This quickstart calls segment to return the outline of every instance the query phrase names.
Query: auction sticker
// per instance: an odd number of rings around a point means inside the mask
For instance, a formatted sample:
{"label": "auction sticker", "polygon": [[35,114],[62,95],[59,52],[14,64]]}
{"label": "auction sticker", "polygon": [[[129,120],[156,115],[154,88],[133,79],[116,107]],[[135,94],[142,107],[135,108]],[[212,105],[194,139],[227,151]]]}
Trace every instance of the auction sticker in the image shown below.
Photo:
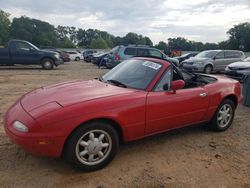
{"label": "auction sticker", "polygon": [[153,69],[156,70],[160,69],[162,66],[162,65],[152,62],[148,61],[145,61],[142,65]]}

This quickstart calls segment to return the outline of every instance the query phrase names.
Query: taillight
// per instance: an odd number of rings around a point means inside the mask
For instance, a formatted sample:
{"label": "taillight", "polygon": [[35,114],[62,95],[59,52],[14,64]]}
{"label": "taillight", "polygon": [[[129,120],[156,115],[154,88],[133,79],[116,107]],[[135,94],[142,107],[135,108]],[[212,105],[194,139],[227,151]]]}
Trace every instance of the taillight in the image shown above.
{"label": "taillight", "polygon": [[116,61],[120,61],[121,59],[120,55],[119,54],[115,54],[115,59]]}

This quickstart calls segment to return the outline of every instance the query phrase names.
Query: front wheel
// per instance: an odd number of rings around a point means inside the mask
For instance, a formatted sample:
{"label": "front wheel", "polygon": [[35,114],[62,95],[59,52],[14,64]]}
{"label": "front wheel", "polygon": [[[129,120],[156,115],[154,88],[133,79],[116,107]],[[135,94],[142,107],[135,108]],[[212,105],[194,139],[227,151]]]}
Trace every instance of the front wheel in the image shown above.
{"label": "front wheel", "polygon": [[206,67],[205,65],[204,72],[206,74],[211,74],[211,73],[213,69],[211,65],[207,65]]}
{"label": "front wheel", "polygon": [[231,99],[227,99],[223,101],[218,108],[213,118],[211,123],[211,127],[216,131],[224,131],[230,127],[234,118],[235,110],[235,106]]}
{"label": "front wheel", "polygon": [[42,64],[43,69],[48,70],[49,70],[53,69],[54,65],[54,64],[53,60],[46,58],[47,59],[43,59],[41,64]]}
{"label": "front wheel", "polygon": [[75,60],[76,61],[80,61],[80,57],[76,57]]}
{"label": "front wheel", "polygon": [[115,129],[110,125],[106,123],[102,122],[93,122],[81,126],[73,133],[67,142],[64,155],[65,155],[67,161],[74,167],[81,170],[86,171],[92,171],[100,169],[104,167],[111,162],[115,155],[117,151],[119,145],[119,141],[117,133]]}

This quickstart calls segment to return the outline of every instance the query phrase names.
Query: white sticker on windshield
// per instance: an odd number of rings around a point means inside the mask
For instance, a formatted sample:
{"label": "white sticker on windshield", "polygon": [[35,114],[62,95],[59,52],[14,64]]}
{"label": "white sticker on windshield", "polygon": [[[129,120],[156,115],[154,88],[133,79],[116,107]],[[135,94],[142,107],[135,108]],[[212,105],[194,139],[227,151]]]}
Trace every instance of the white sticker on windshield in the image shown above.
{"label": "white sticker on windshield", "polygon": [[146,61],[141,65],[149,67],[155,70],[157,70],[163,66],[161,65],[153,62],[147,61]]}

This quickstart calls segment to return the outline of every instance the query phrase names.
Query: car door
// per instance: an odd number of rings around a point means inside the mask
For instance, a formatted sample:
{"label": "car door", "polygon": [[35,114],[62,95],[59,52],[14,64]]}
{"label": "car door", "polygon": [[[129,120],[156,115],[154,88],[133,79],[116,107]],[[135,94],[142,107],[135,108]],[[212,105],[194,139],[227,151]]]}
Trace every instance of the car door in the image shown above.
{"label": "car door", "polygon": [[16,41],[12,48],[11,49],[11,53],[12,61],[16,64],[25,64],[29,65],[34,64],[38,64],[40,59],[39,60],[40,55],[39,52],[27,43],[22,41]]}
{"label": "car door", "polygon": [[225,55],[224,51],[222,51],[218,53],[217,54],[214,58],[213,61],[214,66],[213,69],[215,71],[221,71],[225,69],[225,67],[224,69],[225,63],[226,59],[225,61]]}
{"label": "car door", "polygon": [[179,79],[172,70],[170,67],[164,74],[156,86],[153,91],[149,92],[147,96],[146,109],[146,125],[145,134],[148,135],[164,131],[202,122],[208,107],[209,101],[208,94],[206,90],[202,87],[198,87],[186,89],[181,89],[176,91],[176,93],[170,90],[170,86],[167,91],[162,88],[167,83],[168,87],[171,84],[172,78]]}

